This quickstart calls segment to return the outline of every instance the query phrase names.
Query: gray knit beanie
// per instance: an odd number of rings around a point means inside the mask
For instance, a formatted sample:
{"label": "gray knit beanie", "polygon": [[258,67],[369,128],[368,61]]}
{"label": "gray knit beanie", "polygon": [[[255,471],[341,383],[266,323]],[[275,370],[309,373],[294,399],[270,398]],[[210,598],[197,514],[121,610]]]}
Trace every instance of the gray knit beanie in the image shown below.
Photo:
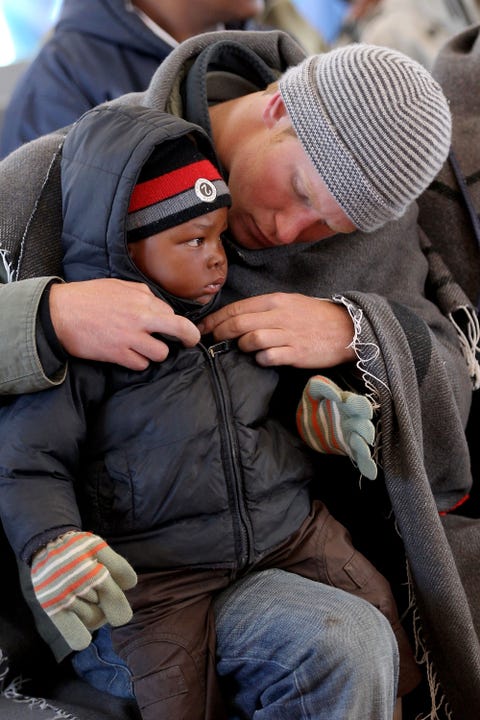
{"label": "gray knit beanie", "polygon": [[360,230],[371,231],[402,215],[409,204],[422,193],[438,173],[448,154],[451,135],[451,117],[447,102],[439,85],[425,68],[410,58],[392,49],[363,44],[352,44],[323,54],[311,56],[289,70],[280,78],[279,89],[294,128],[305,150],[331,193],[350,219]]}

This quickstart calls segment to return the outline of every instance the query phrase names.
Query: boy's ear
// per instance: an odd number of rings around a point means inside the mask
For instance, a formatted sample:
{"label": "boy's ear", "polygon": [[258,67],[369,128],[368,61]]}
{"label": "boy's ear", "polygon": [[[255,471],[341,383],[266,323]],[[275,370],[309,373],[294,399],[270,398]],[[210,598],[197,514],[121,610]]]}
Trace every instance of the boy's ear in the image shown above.
{"label": "boy's ear", "polygon": [[264,108],[262,115],[263,121],[268,128],[271,129],[280,122],[286,120],[290,122],[288,114],[279,90],[268,96],[268,100]]}

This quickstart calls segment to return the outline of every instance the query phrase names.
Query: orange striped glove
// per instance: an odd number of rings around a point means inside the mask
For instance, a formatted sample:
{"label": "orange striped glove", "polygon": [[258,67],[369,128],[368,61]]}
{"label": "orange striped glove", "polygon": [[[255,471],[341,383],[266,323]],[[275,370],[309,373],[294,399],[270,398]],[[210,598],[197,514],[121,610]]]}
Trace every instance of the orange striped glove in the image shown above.
{"label": "orange striped glove", "polygon": [[373,406],[367,397],[348,391],[342,391],[331,379],[317,374],[309,380],[303,392],[297,411],[297,427],[301,437],[310,447],[319,452],[330,454],[348,455],[362,475],[372,480],[377,477],[377,467],[371,455],[370,446],[374,444],[375,430],[372,420]]}
{"label": "orange striped glove", "polygon": [[132,611],[123,591],[133,587],[137,581],[137,576],[128,562],[110,548],[103,539],[88,532],[68,532],[48,544],[34,555],[31,571],[34,592],[42,608],[49,616],[72,650],[86,649],[91,640],[91,631],[107,623],[117,627],[126,623],[132,618]]}

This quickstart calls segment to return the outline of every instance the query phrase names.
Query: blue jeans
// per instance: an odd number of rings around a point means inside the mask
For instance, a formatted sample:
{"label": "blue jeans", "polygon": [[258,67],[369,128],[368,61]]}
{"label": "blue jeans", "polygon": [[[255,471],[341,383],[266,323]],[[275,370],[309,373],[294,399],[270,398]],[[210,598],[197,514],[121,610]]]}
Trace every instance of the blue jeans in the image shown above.
{"label": "blue jeans", "polygon": [[110,626],[106,625],[94,633],[93,640],[86,649],[73,654],[71,658],[72,666],[77,675],[94,687],[117,697],[129,699],[134,699],[132,677],[130,671],[122,659],[117,656],[112,646]]}
{"label": "blue jeans", "polygon": [[[218,660],[217,669],[229,701],[229,720],[391,720],[396,696],[398,672],[398,651],[396,641],[389,623],[384,616],[369,603],[345,592],[281,570],[274,569],[253,573],[235,583],[219,595],[215,603]],[[129,669],[113,653],[107,628],[97,633],[94,644],[75,656],[75,667],[86,680],[100,689],[125,697],[121,692],[131,692]],[[82,655],[89,652],[90,661],[88,673],[82,672]],[[96,669],[95,655],[102,661]],[[107,672],[113,657],[111,673]]]}
{"label": "blue jeans", "polygon": [[341,590],[280,570],[273,569],[251,574],[222,593],[217,600],[215,610],[217,633],[218,674],[223,679],[230,702],[229,720],[392,720],[397,688],[399,661],[397,644],[389,622],[373,605]]}

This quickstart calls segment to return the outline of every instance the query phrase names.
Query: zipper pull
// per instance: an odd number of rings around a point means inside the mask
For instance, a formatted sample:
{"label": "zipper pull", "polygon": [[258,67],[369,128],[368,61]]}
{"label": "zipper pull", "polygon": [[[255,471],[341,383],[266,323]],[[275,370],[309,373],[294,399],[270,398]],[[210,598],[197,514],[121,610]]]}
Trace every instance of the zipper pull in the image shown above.
{"label": "zipper pull", "polygon": [[219,354],[226,353],[231,349],[232,341],[230,340],[225,340],[208,347],[208,353],[212,358]]}

